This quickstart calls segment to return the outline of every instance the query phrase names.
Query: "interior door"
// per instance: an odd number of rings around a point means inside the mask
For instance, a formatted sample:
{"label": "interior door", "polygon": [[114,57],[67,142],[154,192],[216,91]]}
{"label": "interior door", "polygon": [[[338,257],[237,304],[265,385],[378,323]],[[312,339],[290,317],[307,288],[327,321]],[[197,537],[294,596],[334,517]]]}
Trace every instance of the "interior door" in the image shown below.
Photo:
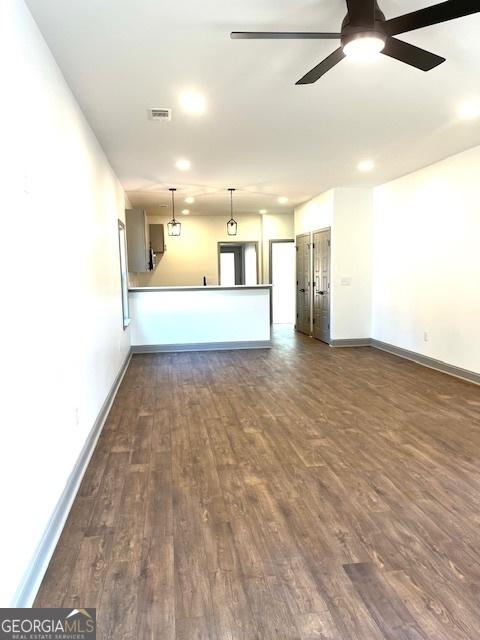
{"label": "interior door", "polygon": [[297,275],[296,280],[296,320],[295,327],[297,331],[310,335],[310,317],[311,313],[310,298],[310,277],[311,273],[310,268],[310,238],[309,234],[304,234],[296,237],[296,271]]}
{"label": "interior door", "polygon": [[330,236],[331,238],[330,229],[319,231],[313,234],[313,274],[314,278],[313,291],[313,336],[318,339],[328,343],[330,342]]}

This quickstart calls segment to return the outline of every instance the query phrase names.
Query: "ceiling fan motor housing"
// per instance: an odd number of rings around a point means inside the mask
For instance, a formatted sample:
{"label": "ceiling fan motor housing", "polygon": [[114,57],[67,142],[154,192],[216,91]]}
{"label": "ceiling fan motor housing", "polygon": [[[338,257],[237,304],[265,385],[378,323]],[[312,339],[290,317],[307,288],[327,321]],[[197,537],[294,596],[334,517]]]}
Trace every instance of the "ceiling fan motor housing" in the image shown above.
{"label": "ceiling fan motor housing", "polygon": [[341,40],[341,45],[297,81],[296,85],[313,84],[345,58],[349,57],[359,61],[370,60],[380,53],[425,72],[431,70],[445,62],[445,58],[397,38],[398,35],[474,14],[480,13],[480,0],[442,0],[438,3],[387,20],[378,5],[377,0],[346,0],[347,14],[342,23],[340,32],[232,32],[231,37],[235,39],[294,39]]}
{"label": "ceiling fan motor housing", "polygon": [[356,39],[366,37],[374,37],[382,39],[385,42],[387,38],[384,25],[386,19],[384,14],[379,7],[377,3],[375,3],[375,16],[373,25],[371,22],[358,20],[353,22],[349,14],[346,15],[342,23],[341,30],[341,43],[343,47],[350,42]]}

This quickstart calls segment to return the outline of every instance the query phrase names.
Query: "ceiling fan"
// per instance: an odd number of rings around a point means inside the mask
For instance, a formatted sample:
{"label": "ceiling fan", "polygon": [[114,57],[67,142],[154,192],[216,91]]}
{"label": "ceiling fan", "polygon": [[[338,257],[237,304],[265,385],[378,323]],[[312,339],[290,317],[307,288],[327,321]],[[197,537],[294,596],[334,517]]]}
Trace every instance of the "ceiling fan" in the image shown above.
{"label": "ceiling fan", "polygon": [[342,45],[295,83],[298,85],[314,83],[346,56],[365,58],[381,53],[424,71],[428,71],[444,62],[444,58],[396,38],[393,36],[479,12],[480,12],[480,0],[450,0],[388,20],[380,9],[376,0],[346,0],[347,14],[342,23],[340,33],[304,32],[231,32],[231,39],[339,39]]}

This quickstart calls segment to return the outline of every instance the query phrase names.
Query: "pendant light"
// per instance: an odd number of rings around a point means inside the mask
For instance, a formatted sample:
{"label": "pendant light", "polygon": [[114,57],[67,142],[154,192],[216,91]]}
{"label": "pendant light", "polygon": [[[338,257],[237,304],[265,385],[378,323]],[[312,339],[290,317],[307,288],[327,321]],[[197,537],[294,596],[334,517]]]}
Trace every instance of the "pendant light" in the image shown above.
{"label": "pendant light", "polygon": [[230,219],[227,223],[227,234],[230,236],[235,236],[237,233],[237,222],[234,220],[233,215],[233,192],[236,190],[233,188],[229,188],[228,190],[230,193],[230,203],[231,215]]}
{"label": "pendant light", "polygon": [[175,220],[175,204],[174,195],[177,188],[168,188],[172,195],[172,212],[173,216],[171,221],[168,224],[168,236],[180,236],[181,232],[181,223]]}

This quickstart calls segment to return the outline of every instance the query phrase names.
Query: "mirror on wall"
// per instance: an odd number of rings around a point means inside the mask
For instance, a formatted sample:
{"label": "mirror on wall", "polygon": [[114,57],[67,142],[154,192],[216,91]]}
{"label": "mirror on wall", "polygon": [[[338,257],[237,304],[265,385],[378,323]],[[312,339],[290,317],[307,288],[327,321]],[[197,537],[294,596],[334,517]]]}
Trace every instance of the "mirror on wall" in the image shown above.
{"label": "mirror on wall", "polygon": [[258,255],[258,242],[218,242],[218,280],[221,286],[250,285],[256,285],[259,281],[258,276],[259,272]]}

